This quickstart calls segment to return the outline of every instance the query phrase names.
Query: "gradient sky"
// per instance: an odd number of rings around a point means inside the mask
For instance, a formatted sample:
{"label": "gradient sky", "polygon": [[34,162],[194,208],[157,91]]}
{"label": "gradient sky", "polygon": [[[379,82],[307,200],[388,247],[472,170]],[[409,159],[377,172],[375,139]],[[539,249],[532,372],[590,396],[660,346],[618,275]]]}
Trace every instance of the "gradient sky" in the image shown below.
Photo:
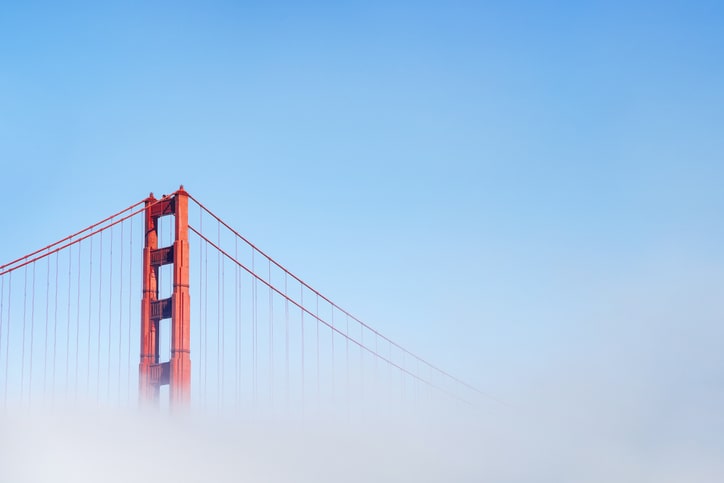
{"label": "gradient sky", "polygon": [[724,428],[723,418],[685,422],[691,413],[719,414],[723,399],[724,189],[724,8],[720,2],[500,2],[276,2],[27,2],[3,2],[0,12],[0,152],[1,260],[8,261],[68,234],[147,196],[173,192],[180,184],[256,244],[329,297],[387,335],[500,398],[526,405],[533,394],[589,382],[592,400],[618,392],[614,407],[656,408],[650,424],[683,419],[683,433],[707,434],[723,449],[724,441],[702,427]]}

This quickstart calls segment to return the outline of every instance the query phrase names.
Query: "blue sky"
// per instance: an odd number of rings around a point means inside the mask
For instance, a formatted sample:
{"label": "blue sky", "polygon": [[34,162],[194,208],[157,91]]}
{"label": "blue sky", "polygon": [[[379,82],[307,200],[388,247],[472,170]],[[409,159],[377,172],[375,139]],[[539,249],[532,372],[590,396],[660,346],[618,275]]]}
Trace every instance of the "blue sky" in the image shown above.
{"label": "blue sky", "polygon": [[[615,358],[625,374],[667,379],[661,367],[680,367],[680,385],[702,388],[692,373],[722,381],[714,346],[724,313],[716,287],[724,287],[724,190],[724,59],[723,8],[716,2],[487,3],[481,2],[362,2],[358,3],[172,2],[20,2],[3,4],[0,13],[0,142],[2,226],[0,258],[10,260],[147,196],[185,188],[258,245],[332,299],[400,342],[503,398],[521,398],[517,385],[543,384],[563,366],[603,367],[601,379],[617,379],[606,361]],[[665,392],[681,387],[664,383],[655,390]]]}

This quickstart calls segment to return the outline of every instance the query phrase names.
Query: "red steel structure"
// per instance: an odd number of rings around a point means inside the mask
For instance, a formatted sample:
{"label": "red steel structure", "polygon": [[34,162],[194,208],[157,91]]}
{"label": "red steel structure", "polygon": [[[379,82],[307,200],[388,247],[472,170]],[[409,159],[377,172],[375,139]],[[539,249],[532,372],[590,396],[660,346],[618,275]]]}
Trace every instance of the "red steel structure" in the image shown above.
{"label": "red steel structure", "polygon": [[[320,404],[358,401],[381,396],[405,399],[435,392],[468,403],[484,393],[418,356],[348,312],[258,248],[182,187],[157,199],[153,195],[56,242],[0,266],[0,408],[63,397],[70,401],[90,400],[160,406],[167,395],[170,408],[186,407],[304,408],[312,393]],[[190,326],[190,288],[194,289],[195,305],[193,338]],[[190,348],[194,348],[194,375],[191,371]],[[190,264],[190,242],[194,247],[193,268]],[[139,242],[143,247],[142,265],[138,260]]]}
{"label": "red steel structure", "polygon": [[[190,345],[189,251],[188,234],[188,194],[181,185],[179,190],[158,200],[151,194],[145,201],[145,242],[143,258],[143,296],[141,306],[141,342],[139,372],[139,395],[142,403],[159,404],[160,386],[169,385],[170,406],[183,406],[189,404],[191,374]],[[175,236],[173,244],[165,247],[158,247],[159,217],[174,216]],[[170,360],[161,362],[159,358],[160,321],[171,318],[171,345]],[[169,264],[173,265],[173,290],[170,298],[159,299],[159,268]]]}

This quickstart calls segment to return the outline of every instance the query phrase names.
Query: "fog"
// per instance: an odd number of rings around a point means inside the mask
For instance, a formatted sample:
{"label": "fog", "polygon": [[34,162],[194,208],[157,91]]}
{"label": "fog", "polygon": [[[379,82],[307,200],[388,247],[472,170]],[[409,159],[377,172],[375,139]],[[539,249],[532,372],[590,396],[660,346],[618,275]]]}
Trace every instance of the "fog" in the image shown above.
{"label": "fog", "polygon": [[484,388],[494,397],[482,396],[469,405],[442,397],[376,401],[367,393],[363,400],[322,407],[311,404],[303,411],[249,409],[219,412],[212,409],[177,411],[106,407],[94,403],[71,407],[43,404],[8,406],[0,416],[0,481],[16,482],[239,481],[270,482],[539,482],[724,482],[724,370],[722,309],[717,290],[717,269],[680,271],[664,276],[661,272],[604,285],[591,282],[583,310],[567,312],[567,320],[549,326],[557,345],[533,352],[517,366],[502,364],[493,368],[500,382]]}
{"label": "fog", "polygon": [[359,408],[353,417],[334,412],[309,413],[302,417],[278,417],[257,412],[240,415],[102,408],[101,407],[9,410],[0,418],[0,481],[25,482],[230,481],[279,482],[392,482],[489,481],[512,482],[637,482],[722,482],[724,464],[722,439],[721,390],[717,399],[704,399],[714,394],[671,394],[663,405],[656,394],[663,389],[654,381],[642,385],[629,380],[606,385],[600,376],[578,374],[530,392],[526,405],[503,405],[489,401],[473,407],[462,404],[419,404],[382,411]]}

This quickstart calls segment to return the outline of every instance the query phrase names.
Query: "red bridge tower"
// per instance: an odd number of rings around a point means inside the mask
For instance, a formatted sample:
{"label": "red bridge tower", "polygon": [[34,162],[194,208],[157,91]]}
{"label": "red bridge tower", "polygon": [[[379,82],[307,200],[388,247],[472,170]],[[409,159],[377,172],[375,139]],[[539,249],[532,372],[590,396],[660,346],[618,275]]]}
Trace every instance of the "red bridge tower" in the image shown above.
{"label": "red bridge tower", "polygon": [[[189,284],[188,203],[188,194],[181,185],[180,190],[157,201],[152,194],[146,199],[145,224],[145,243],[143,259],[143,295],[141,307],[141,343],[139,373],[139,394],[141,403],[158,404],[161,385],[169,385],[170,406],[183,406],[188,404],[190,397],[191,366],[190,357],[190,309]],[[175,240],[172,245],[158,248],[158,221],[160,217],[174,215],[175,229]],[[170,361],[159,362],[160,320],[171,318],[171,344]],[[158,274],[160,266],[173,264],[173,288],[171,298],[159,299]]]}

